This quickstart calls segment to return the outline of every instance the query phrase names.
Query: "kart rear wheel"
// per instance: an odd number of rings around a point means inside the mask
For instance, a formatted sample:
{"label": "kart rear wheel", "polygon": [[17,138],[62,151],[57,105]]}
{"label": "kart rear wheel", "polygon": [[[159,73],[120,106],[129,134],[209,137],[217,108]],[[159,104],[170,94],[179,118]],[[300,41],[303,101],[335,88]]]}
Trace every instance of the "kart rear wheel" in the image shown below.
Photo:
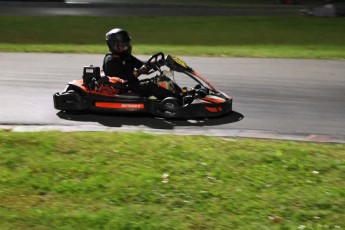
{"label": "kart rear wheel", "polygon": [[61,99],[59,103],[61,104],[62,108],[61,110],[65,111],[66,113],[73,114],[81,114],[79,113],[87,109],[87,107],[84,98],[80,93],[75,90],[71,89],[68,89],[68,90],[62,93],[60,97],[61,97]]}

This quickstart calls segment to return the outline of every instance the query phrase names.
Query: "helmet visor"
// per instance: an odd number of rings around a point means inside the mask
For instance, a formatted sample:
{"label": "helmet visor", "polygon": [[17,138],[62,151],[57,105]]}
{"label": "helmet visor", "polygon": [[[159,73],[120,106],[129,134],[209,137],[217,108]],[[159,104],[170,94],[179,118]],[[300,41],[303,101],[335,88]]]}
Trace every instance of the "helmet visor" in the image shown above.
{"label": "helmet visor", "polygon": [[130,46],[130,42],[119,42],[118,44],[117,42],[117,47],[118,49],[122,49],[127,50]]}
{"label": "helmet visor", "polygon": [[118,43],[113,43],[112,46],[113,49],[120,52],[124,52],[128,50],[129,49],[131,45],[130,42],[116,42]]}
{"label": "helmet visor", "polygon": [[110,51],[120,53],[131,53],[131,45],[130,41],[122,42],[117,42],[109,39],[108,44]]}

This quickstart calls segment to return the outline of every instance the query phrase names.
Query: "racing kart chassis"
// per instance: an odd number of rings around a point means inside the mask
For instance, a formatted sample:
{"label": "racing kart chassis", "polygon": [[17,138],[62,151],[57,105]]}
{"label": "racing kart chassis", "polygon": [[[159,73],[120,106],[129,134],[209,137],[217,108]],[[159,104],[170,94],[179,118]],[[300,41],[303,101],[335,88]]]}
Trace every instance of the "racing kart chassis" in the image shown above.
{"label": "racing kart chassis", "polygon": [[[109,84],[103,84],[99,83],[100,75],[99,67],[88,66],[84,68],[83,79],[71,81],[62,93],[57,92],[53,95],[54,105],[55,109],[67,112],[82,112],[86,111],[109,112],[119,113],[140,112],[148,113],[154,116],[166,118],[180,118],[184,119],[195,118],[218,117],[232,112],[232,98],[217,90],[205,79],[180,59],[169,55],[165,58],[163,53],[157,53],[151,57],[148,61],[153,67],[154,72],[158,70],[159,74],[150,79],[162,87],[179,92],[179,98],[169,97],[162,100],[150,97],[147,98],[125,90],[117,88],[116,84],[122,80],[116,77],[109,77]],[[195,87],[188,89],[186,87],[180,88],[177,83],[169,78],[168,73],[176,71],[186,75],[193,79],[197,84]],[[164,66],[169,67],[169,72],[160,68]]]}

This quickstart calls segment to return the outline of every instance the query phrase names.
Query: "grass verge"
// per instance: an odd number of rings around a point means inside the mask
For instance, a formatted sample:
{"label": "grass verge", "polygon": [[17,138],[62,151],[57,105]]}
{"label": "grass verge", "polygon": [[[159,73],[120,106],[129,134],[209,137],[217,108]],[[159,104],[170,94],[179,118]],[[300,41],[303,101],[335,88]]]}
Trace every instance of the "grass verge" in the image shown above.
{"label": "grass verge", "polygon": [[[265,58],[293,58],[316,59],[345,59],[345,47],[333,46],[328,45],[324,46],[311,45],[301,46],[279,45],[263,45],[229,46],[203,46],[169,45],[139,45],[134,45],[133,52],[135,54],[142,54],[151,55],[158,52],[163,52],[167,54],[181,55],[200,56],[231,57],[242,57]],[[60,44],[0,44],[0,52],[36,52],[59,53],[85,53],[83,54],[93,53],[102,54],[108,52],[103,45],[82,45]]]}
{"label": "grass verge", "polygon": [[[0,131],[0,229],[240,229],[298,229],[336,229],[344,227],[345,211],[345,145],[242,139],[222,139],[213,137],[156,135],[140,133],[109,133],[87,132],[65,133],[56,132],[34,133],[16,133]],[[162,179],[162,174],[170,174],[167,180]]]}
{"label": "grass verge", "polygon": [[229,56],[242,57],[273,57],[339,59],[345,59],[345,47],[344,43],[345,37],[345,18],[282,17],[237,17],[233,16],[225,17],[138,17],[116,18],[79,17],[1,17],[0,24],[2,31],[0,39],[0,51],[21,52],[60,52],[83,53],[105,53],[107,50],[104,39],[104,33],[115,27],[121,27],[127,29],[132,34],[135,53],[150,54],[157,51],[164,51],[181,55]]}

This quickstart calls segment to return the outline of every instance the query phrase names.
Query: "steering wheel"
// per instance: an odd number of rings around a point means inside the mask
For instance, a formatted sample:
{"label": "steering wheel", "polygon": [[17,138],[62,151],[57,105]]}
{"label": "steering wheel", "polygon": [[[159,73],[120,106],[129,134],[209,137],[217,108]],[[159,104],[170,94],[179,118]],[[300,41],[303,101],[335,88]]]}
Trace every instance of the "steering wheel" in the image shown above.
{"label": "steering wheel", "polygon": [[163,66],[165,63],[165,58],[163,53],[162,52],[158,52],[160,53],[157,53],[151,56],[148,60],[146,64],[149,68],[151,68],[155,70],[159,70],[159,67]]}

